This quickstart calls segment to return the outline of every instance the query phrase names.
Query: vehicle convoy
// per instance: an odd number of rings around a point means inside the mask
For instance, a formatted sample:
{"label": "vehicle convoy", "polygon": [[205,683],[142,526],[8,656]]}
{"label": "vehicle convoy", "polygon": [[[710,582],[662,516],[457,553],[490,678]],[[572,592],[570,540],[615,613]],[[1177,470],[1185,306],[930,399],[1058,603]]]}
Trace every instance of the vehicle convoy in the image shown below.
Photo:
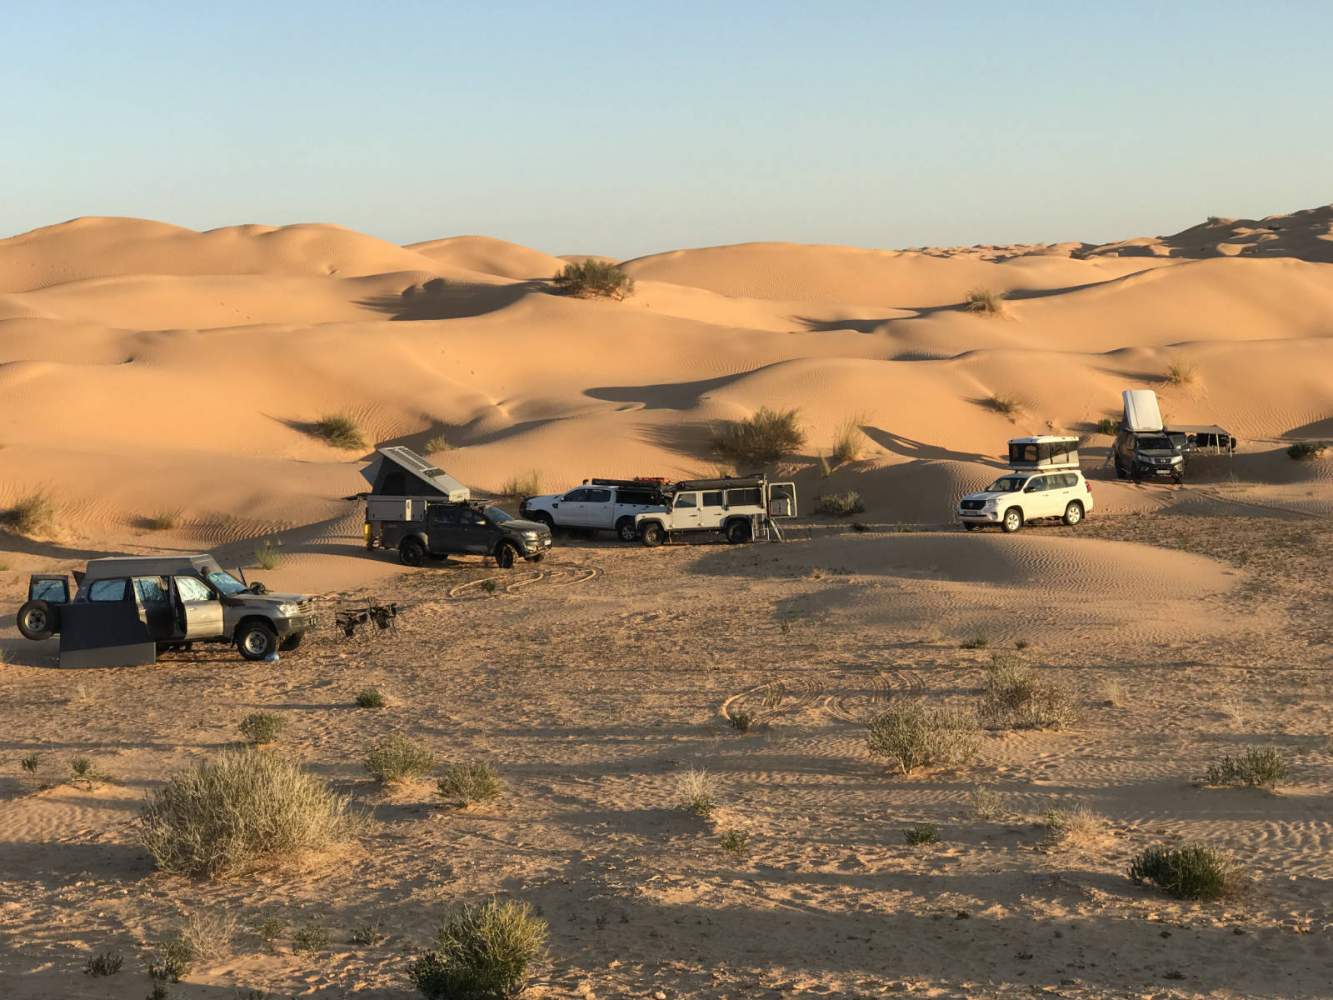
{"label": "vehicle convoy", "polygon": [[295,650],[317,621],[310,598],[298,595],[268,593],[262,584],[239,581],[207,554],[175,557],[115,557],[90,560],[84,573],[74,573],[75,592],[71,595],[71,578],[60,574],[36,574],[30,578],[28,598],[17,613],[17,626],[24,636],[35,641],[60,636],[60,665],[80,667],[152,664],[159,652],[200,642],[232,643],[246,660],[270,659],[279,651]]}
{"label": "vehicle convoy", "polygon": [[665,510],[668,502],[660,479],[638,479],[632,480],[592,479],[565,493],[528,497],[521,502],[519,510],[521,516],[545,524],[550,528],[576,529],[598,531],[614,531],[621,540],[628,542],[637,540],[636,515],[656,510]]}
{"label": "vehicle convoy", "polygon": [[762,476],[741,477],[679,482],[663,489],[668,501],[661,509],[636,515],[635,524],[638,535],[646,546],[658,546],[681,536],[719,533],[730,543],[735,544],[768,537],[777,530],[775,519],[796,517],[797,511],[796,487],[792,482],[770,483]]}
{"label": "vehicle convoy", "polygon": [[425,502],[421,518],[379,522],[379,542],[387,548],[396,548],[403,564],[420,567],[429,558],[443,558],[452,555],[477,555],[494,558],[500,568],[511,568],[520,560],[539,562],[552,547],[552,531],[545,524],[516,518],[499,507],[474,501],[457,503],[442,500]]}
{"label": "vehicle convoy", "polygon": [[1063,436],[1040,436],[1013,439],[1009,443],[1010,472],[998,478],[982,491],[965,495],[959,502],[957,514],[968,531],[988,525],[998,525],[1007,533],[1019,531],[1027,522],[1057,518],[1070,527],[1077,524],[1095,507],[1091,489],[1079,468],[1078,438]]}

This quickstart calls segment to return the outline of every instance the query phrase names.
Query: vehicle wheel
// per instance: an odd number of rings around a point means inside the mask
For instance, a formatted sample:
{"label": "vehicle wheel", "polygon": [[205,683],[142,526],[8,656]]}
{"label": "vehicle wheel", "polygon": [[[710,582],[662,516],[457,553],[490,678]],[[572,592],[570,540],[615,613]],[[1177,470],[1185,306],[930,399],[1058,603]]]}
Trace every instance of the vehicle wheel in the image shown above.
{"label": "vehicle wheel", "polygon": [[733,521],[727,526],[725,536],[728,543],[733,544],[739,544],[749,541],[751,537],[751,527],[749,522],[741,520]]}
{"label": "vehicle wheel", "polygon": [[404,540],[399,547],[400,560],[403,564],[414,567],[418,567],[424,564],[426,553],[425,548],[419,540],[412,538]]}
{"label": "vehicle wheel", "polygon": [[1070,526],[1077,525],[1083,519],[1084,511],[1081,503],[1074,501],[1068,504],[1066,508],[1062,519],[1064,524]]}
{"label": "vehicle wheel", "polygon": [[973,531],[977,530],[979,526],[972,522],[964,522],[965,530],[969,531]]}
{"label": "vehicle wheel", "polygon": [[642,530],[640,536],[644,545],[650,547],[656,547],[662,545],[666,539],[666,534],[662,526],[656,523],[648,523]]}
{"label": "vehicle wheel", "polygon": [[39,600],[31,600],[22,605],[17,615],[16,624],[21,634],[26,638],[32,640],[44,640],[53,636],[59,628],[58,610],[45,601]]}
{"label": "vehicle wheel", "polygon": [[302,643],[305,633],[303,632],[295,632],[282,639],[278,647],[281,652],[288,652],[297,649]]}
{"label": "vehicle wheel", "polygon": [[1007,533],[1013,533],[1018,531],[1023,527],[1024,521],[1024,515],[1020,508],[1014,507],[1006,510],[1002,523],[1003,530]]}
{"label": "vehicle wheel", "polygon": [[1115,461],[1115,470],[1117,478],[1122,480],[1128,478],[1128,475],[1126,471],[1122,466],[1119,461]]}
{"label": "vehicle wheel", "polygon": [[556,526],[553,518],[548,512],[535,512],[532,516],[532,520],[545,525],[549,529],[554,533]]}
{"label": "vehicle wheel", "polygon": [[527,562],[534,563],[539,563],[545,559],[545,553],[539,553],[532,556],[525,557]]}
{"label": "vehicle wheel", "polygon": [[498,567],[504,569],[510,569],[514,566],[518,553],[515,547],[511,544],[506,542],[500,544],[496,551],[495,556],[496,562]]}
{"label": "vehicle wheel", "polygon": [[1172,476],[1172,482],[1177,485],[1183,484],[1183,474],[1177,474]]}
{"label": "vehicle wheel", "polygon": [[243,623],[238,629],[236,635],[236,645],[239,653],[244,659],[252,661],[264,660],[273,655],[278,645],[277,633],[268,622],[254,620]]}
{"label": "vehicle wheel", "polygon": [[639,533],[632,517],[622,517],[616,526],[616,531],[619,538],[622,542],[633,542],[639,539]]}

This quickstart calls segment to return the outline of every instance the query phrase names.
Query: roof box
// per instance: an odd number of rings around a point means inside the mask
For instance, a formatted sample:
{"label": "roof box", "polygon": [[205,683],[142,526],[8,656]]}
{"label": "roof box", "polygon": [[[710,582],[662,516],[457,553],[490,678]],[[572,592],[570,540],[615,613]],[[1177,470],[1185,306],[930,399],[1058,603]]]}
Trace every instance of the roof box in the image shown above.
{"label": "roof box", "polygon": [[1016,438],[1009,441],[1009,466],[1015,470],[1042,469],[1079,469],[1078,437],[1047,435]]}
{"label": "roof box", "polygon": [[470,499],[470,489],[410,449],[402,446],[392,446],[377,449],[377,456],[361,474],[371,486],[373,495],[382,496],[439,496],[454,502],[463,502]]}
{"label": "roof box", "polygon": [[1164,426],[1155,392],[1151,390],[1126,390],[1122,392],[1123,404],[1123,424],[1126,429],[1133,432],[1161,432]]}

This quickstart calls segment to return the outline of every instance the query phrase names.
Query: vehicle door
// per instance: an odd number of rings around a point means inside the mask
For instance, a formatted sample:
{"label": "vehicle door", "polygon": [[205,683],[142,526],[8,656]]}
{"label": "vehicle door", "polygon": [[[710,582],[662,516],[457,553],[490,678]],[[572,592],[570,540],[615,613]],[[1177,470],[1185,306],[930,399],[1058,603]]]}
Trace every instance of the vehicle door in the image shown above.
{"label": "vehicle door", "polygon": [[470,551],[467,547],[466,532],[461,520],[461,514],[464,508],[442,504],[434,504],[427,507],[425,524],[427,536],[427,545],[429,553],[433,555],[445,555]]}
{"label": "vehicle door", "polygon": [[1048,476],[1047,505],[1051,512],[1049,516],[1063,516],[1066,507],[1070,500],[1074,498],[1074,487],[1078,477],[1071,473],[1061,473]]}
{"label": "vehicle door", "polygon": [[458,508],[463,551],[472,554],[487,554],[494,550],[500,535],[499,529],[489,521],[481,511],[470,507]]}
{"label": "vehicle door", "polygon": [[203,581],[193,576],[184,575],[174,577],[172,581],[175,590],[178,630],[184,639],[191,641],[217,638],[225,635],[223,607],[218,596]]}
{"label": "vehicle door", "polygon": [[584,519],[582,526],[599,529],[610,530],[614,527],[614,512],[613,495],[610,488],[591,488],[583,491],[586,495],[586,499],[582,503],[584,511]]}
{"label": "vehicle door", "polygon": [[676,531],[698,530],[700,526],[700,496],[698,492],[676,493],[674,498],[671,515],[671,530]]}
{"label": "vehicle door", "polygon": [[578,488],[567,493],[563,496],[555,510],[555,520],[560,526],[579,527],[589,526],[588,521],[590,514],[588,510],[588,497],[592,491],[586,488]]}
{"label": "vehicle door", "polygon": [[66,575],[46,574],[35,574],[29,578],[28,600],[40,600],[52,605],[64,605],[70,603],[70,590],[69,579]]}
{"label": "vehicle door", "polygon": [[150,637],[156,642],[167,642],[180,638],[175,608],[171,599],[170,587],[167,578],[159,576],[141,576],[132,578],[133,588],[141,619],[147,627]]}
{"label": "vehicle door", "polygon": [[156,644],[141,615],[135,589],[128,578],[113,578],[93,581],[80,591],[80,598],[62,608],[62,628],[60,636],[60,666],[65,667],[111,667],[150,664],[156,661]]}
{"label": "vehicle door", "polygon": [[768,515],[773,518],[798,516],[795,484],[790,482],[769,483],[768,510]]}
{"label": "vehicle door", "polygon": [[726,512],[724,501],[723,490],[703,491],[700,495],[700,528],[717,530],[721,528]]}
{"label": "vehicle door", "polygon": [[1023,490],[1023,499],[1022,506],[1025,520],[1031,520],[1051,516],[1048,510],[1047,493],[1047,476],[1032,476],[1026,483]]}

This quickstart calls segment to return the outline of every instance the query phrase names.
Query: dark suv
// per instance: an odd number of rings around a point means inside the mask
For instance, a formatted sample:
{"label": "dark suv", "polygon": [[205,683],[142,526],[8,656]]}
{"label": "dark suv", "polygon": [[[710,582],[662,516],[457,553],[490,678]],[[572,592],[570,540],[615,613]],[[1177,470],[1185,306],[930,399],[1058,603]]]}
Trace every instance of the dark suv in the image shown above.
{"label": "dark suv", "polygon": [[[499,507],[474,503],[437,502],[427,504],[424,523],[404,525],[397,545],[402,562],[411,566],[421,566],[428,557],[470,554],[493,557],[501,568],[511,568],[519,558],[532,562],[540,561],[552,545],[552,532],[546,525],[516,518]],[[394,544],[386,537],[386,544]]]}
{"label": "dark suv", "polygon": [[1184,459],[1182,443],[1166,431],[1132,431],[1122,427],[1117,436],[1114,446],[1114,462],[1117,475],[1121,478],[1130,478],[1137,482],[1143,479],[1167,478],[1176,483],[1182,483],[1184,476]]}

